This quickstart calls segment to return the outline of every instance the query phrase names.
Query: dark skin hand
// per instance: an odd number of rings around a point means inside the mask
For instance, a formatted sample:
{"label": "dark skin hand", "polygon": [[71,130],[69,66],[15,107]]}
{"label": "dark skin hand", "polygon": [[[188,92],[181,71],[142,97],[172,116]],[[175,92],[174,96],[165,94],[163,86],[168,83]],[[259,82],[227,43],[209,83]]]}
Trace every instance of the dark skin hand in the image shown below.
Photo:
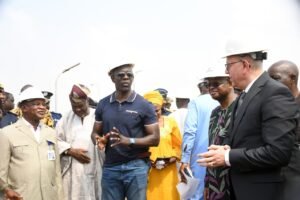
{"label": "dark skin hand", "polygon": [[4,191],[5,200],[23,200],[23,197],[20,197],[22,196],[13,190],[8,188],[7,187]]}
{"label": "dark skin hand", "polygon": [[209,198],[209,192],[208,188],[204,188],[204,193],[203,197],[204,195],[204,200],[208,200]]}
{"label": "dark skin hand", "polygon": [[181,182],[187,183],[187,181],[183,173],[184,173],[184,169],[187,168],[191,169],[190,168],[190,167],[189,163],[181,163],[180,170],[179,168],[179,173],[181,178]]}
{"label": "dark skin hand", "polygon": [[121,133],[120,135],[120,131],[117,128],[113,127],[113,128],[110,132],[109,134],[110,138],[108,139],[114,143],[110,145],[112,146],[110,147],[113,147],[117,145],[124,145],[128,146],[130,142],[129,143],[129,138],[124,136]]}
{"label": "dark skin hand", "polygon": [[109,138],[109,133],[108,133],[102,137],[98,135],[95,136],[96,145],[98,146],[99,150],[104,150],[107,142]]}
{"label": "dark skin hand", "polygon": [[80,162],[80,163],[85,164],[90,163],[90,158],[86,155],[87,151],[83,149],[79,149],[71,148],[68,150],[68,155],[71,156]]}

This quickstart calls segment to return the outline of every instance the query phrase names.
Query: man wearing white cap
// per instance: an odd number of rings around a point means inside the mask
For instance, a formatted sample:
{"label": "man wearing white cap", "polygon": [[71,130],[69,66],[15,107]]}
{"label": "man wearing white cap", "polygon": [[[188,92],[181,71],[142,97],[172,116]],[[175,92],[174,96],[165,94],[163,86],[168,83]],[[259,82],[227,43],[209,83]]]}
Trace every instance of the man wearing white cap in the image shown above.
{"label": "man wearing white cap", "polygon": [[251,36],[241,40],[237,39],[230,40],[227,44],[226,52],[226,70],[234,86],[243,91],[237,100],[234,108],[229,131],[230,135],[227,142],[228,146],[223,146],[213,145],[209,147],[209,151],[200,155],[202,158],[198,160],[202,165],[211,167],[230,166],[230,178],[232,185],[232,199],[243,200],[277,200],[280,195],[280,188],[283,180],[280,174],[283,166],[287,165],[290,159],[293,146],[295,139],[295,134],[299,112],[293,96],[287,87],[270,78],[267,72],[263,71],[263,60],[267,58],[264,49],[254,45],[257,41],[252,41],[253,37]]}
{"label": "man wearing white cap", "polygon": [[96,109],[94,126],[92,134],[92,138],[101,150],[105,149],[106,156],[103,167],[102,182],[102,199],[107,200],[123,200],[127,197],[127,200],[146,200],[146,194],[148,174],[150,165],[149,158],[150,154],[148,151],[150,146],[157,146],[159,142],[159,136],[160,134],[154,107],[151,103],[147,101],[141,96],[131,89],[134,77],[132,69],[134,65],[130,63],[124,63],[114,66],[109,72],[109,76],[115,85],[116,91],[110,95],[100,100]]}
{"label": "man wearing white cap", "polygon": [[4,193],[6,199],[25,200],[31,200],[35,199],[44,200],[63,200],[63,194],[61,182],[61,178],[59,157],[57,145],[57,141],[54,130],[39,121],[44,117],[46,111],[44,95],[34,87],[31,87],[21,93],[19,97],[19,106],[22,111],[23,116],[15,123],[0,130],[0,150],[1,154],[0,171],[0,188]]}

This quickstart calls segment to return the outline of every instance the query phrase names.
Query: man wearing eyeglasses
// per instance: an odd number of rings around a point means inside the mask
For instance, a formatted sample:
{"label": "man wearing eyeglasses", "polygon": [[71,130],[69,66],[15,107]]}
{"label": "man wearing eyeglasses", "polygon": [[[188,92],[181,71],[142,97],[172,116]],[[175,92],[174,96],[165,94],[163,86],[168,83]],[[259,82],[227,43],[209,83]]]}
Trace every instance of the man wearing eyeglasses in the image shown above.
{"label": "man wearing eyeglasses", "polygon": [[290,159],[293,146],[295,139],[295,133],[299,112],[293,96],[287,88],[269,77],[268,73],[263,71],[263,60],[266,59],[266,52],[261,48],[254,47],[255,42],[251,41],[252,37],[242,40],[236,39],[228,41],[227,45],[226,64],[226,70],[234,86],[244,91],[242,100],[242,93],[237,100],[234,108],[229,131],[230,134],[226,146],[211,145],[208,149],[210,151],[201,154],[198,162],[202,165],[211,167],[230,166],[230,178],[232,185],[232,199],[243,200],[275,200],[279,199],[282,180],[280,173],[283,166],[287,165]]}
{"label": "man wearing eyeglasses", "polygon": [[116,91],[101,100],[96,108],[95,117],[95,121],[92,133],[92,139],[98,146],[100,150],[105,149],[106,156],[104,161],[101,187],[102,185],[102,199],[109,200],[123,200],[127,197],[127,200],[146,200],[146,193],[148,173],[150,166],[149,158],[150,154],[148,150],[150,146],[157,146],[159,142],[159,128],[155,112],[154,106],[134,91],[130,89],[134,79],[134,75],[132,69],[134,65],[130,63],[123,63],[113,67],[109,72],[109,76],[115,85]]}

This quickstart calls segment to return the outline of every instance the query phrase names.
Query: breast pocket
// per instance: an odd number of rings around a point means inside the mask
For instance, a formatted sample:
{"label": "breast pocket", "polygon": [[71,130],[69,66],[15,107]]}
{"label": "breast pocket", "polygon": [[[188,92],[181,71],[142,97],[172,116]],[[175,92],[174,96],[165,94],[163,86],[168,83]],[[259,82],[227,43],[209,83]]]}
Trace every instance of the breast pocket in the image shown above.
{"label": "breast pocket", "polygon": [[24,143],[24,142],[22,143],[15,143],[14,142],[12,151],[15,156],[18,157],[19,154],[20,156],[23,155],[29,154],[32,150],[32,145],[31,147],[29,143]]}

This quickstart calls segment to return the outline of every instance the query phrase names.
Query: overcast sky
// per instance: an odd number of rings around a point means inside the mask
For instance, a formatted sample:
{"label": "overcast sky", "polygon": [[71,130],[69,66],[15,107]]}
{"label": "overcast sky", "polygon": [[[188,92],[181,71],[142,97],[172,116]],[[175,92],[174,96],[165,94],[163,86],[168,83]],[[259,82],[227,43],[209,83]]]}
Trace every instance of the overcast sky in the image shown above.
{"label": "overcast sky", "polygon": [[[140,94],[158,87],[163,87],[169,90],[171,96],[182,90],[192,96],[198,95],[197,82],[207,68],[218,63],[223,51],[226,38],[233,30],[244,29],[260,34],[269,45],[269,58],[265,65],[266,69],[270,64],[281,59],[289,59],[300,66],[300,8],[296,0],[150,0],[47,0],[0,0],[0,49],[1,77],[0,82],[4,84],[6,90],[11,92],[16,96],[23,85],[29,83],[57,94],[58,110],[62,113],[69,109],[68,94],[73,83],[84,83],[91,88],[93,98],[97,100],[114,91],[114,86],[107,75],[108,67],[124,57],[135,63],[136,77],[134,87]],[[79,62],[80,65],[65,73],[60,74],[63,70]],[[51,102],[54,110],[55,96]],[[54,89],[57,82],[58,90]]]}

